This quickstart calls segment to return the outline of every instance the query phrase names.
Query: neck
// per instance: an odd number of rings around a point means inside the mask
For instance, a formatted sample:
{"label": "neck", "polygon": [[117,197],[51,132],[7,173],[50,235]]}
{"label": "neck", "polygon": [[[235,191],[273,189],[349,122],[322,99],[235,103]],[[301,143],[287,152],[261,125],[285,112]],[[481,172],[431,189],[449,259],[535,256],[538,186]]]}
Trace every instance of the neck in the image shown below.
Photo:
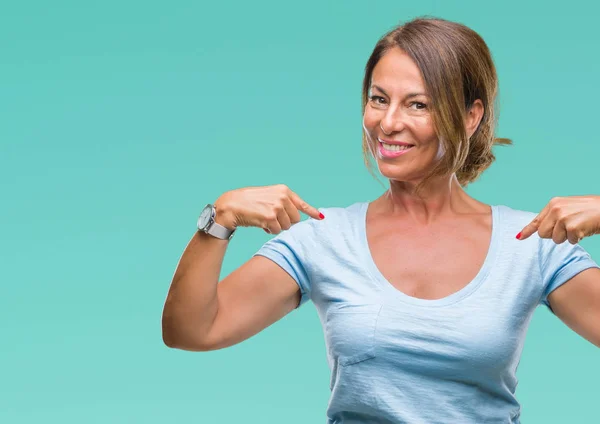
{"label": "neck", "polygon": [[428,225],[447,218],[466,213],[481,212],[483,204],[470,197],[460,185],[454,173],[451,177],[442,177],[432,181],[417,193],[415,190],[417,183],[413,182],[390,180],[390,187],[378,200],[380,204],[379,211],[389,216],[402,217],[421,225]]}

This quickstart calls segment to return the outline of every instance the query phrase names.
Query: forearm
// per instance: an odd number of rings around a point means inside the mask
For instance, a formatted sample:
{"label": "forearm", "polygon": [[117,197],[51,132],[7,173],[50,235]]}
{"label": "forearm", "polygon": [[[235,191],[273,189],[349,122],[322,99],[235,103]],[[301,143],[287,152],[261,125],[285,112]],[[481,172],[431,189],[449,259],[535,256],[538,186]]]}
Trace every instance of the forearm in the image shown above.
{"label": "forearm", "polygon": [[[180,348],[188,350],[201,350],[203,338],[208,332],[216,316],[218,308],[217,293],[217,287],[228,240],[221,240],[198,230],[188,244],[178,264],[168,293],[163,312],[162,321],[162,331],[164,343],[169,347]],[[230,227],[221,217],[217,216],[215,220],[222,225]]]}

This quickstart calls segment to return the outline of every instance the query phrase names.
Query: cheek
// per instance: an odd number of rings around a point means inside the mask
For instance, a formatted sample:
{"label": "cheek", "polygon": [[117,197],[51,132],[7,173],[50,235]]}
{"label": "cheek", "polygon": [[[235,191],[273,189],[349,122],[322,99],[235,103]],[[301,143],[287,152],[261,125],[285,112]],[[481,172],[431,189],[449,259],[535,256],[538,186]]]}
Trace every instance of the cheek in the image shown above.
{"label": "cheek", "polygon": [[415,119],[415,123],[414,127],[417,132],[425,138],[429,138],[435,135],[435,130],[431,119],[428,115]]}
{"label": "cheek", "polygon": [[376,128],[377,126],[377,119],[373,115],[366,112],[363,116],[363,128],[368,135],[370,136]]}
{"label": "cheek", "polygon": [[437,135],[434,127],[430,119],[425,117],[416,121],[414,128],[415,133],[420,140],[428,145],[432,143],[437,143]]}
{"label": "cheek", "polygon": [[445,149],[443,144],[440,139],[436,156],[436,160],[441,160],[445,153]]}

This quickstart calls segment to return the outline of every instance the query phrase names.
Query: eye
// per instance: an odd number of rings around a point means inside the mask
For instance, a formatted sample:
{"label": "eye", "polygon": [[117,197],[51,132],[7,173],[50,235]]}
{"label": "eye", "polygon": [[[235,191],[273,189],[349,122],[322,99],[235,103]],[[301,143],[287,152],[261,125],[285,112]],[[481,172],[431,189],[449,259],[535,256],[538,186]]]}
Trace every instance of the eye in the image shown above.
{"label": "eye", "polygon": [[427,108],[427,105],[425,103],[419,102],[411,102],[410,104],[411,108],[413,106],[417,106],[416,110],[422,110]]}
{"label": "eye", "polygon": [[372,95],[371,97],[370,95],[370,100],[378,105],[385,104],[378,101],[379,100],[385,102],[385,100],[384,98],[380,96]]}

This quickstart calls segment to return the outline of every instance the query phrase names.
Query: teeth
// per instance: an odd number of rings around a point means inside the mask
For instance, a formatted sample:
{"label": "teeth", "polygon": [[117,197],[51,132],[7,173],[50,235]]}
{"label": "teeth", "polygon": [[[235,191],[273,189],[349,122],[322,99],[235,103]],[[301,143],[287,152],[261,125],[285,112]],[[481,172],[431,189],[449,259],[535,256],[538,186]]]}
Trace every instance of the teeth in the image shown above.
{"label": "teeth", "polygon": [[393,151],[401,151],[406,150],[412,147],[413,146],[390,145],[392,144],[381,143],[386,150]]}

